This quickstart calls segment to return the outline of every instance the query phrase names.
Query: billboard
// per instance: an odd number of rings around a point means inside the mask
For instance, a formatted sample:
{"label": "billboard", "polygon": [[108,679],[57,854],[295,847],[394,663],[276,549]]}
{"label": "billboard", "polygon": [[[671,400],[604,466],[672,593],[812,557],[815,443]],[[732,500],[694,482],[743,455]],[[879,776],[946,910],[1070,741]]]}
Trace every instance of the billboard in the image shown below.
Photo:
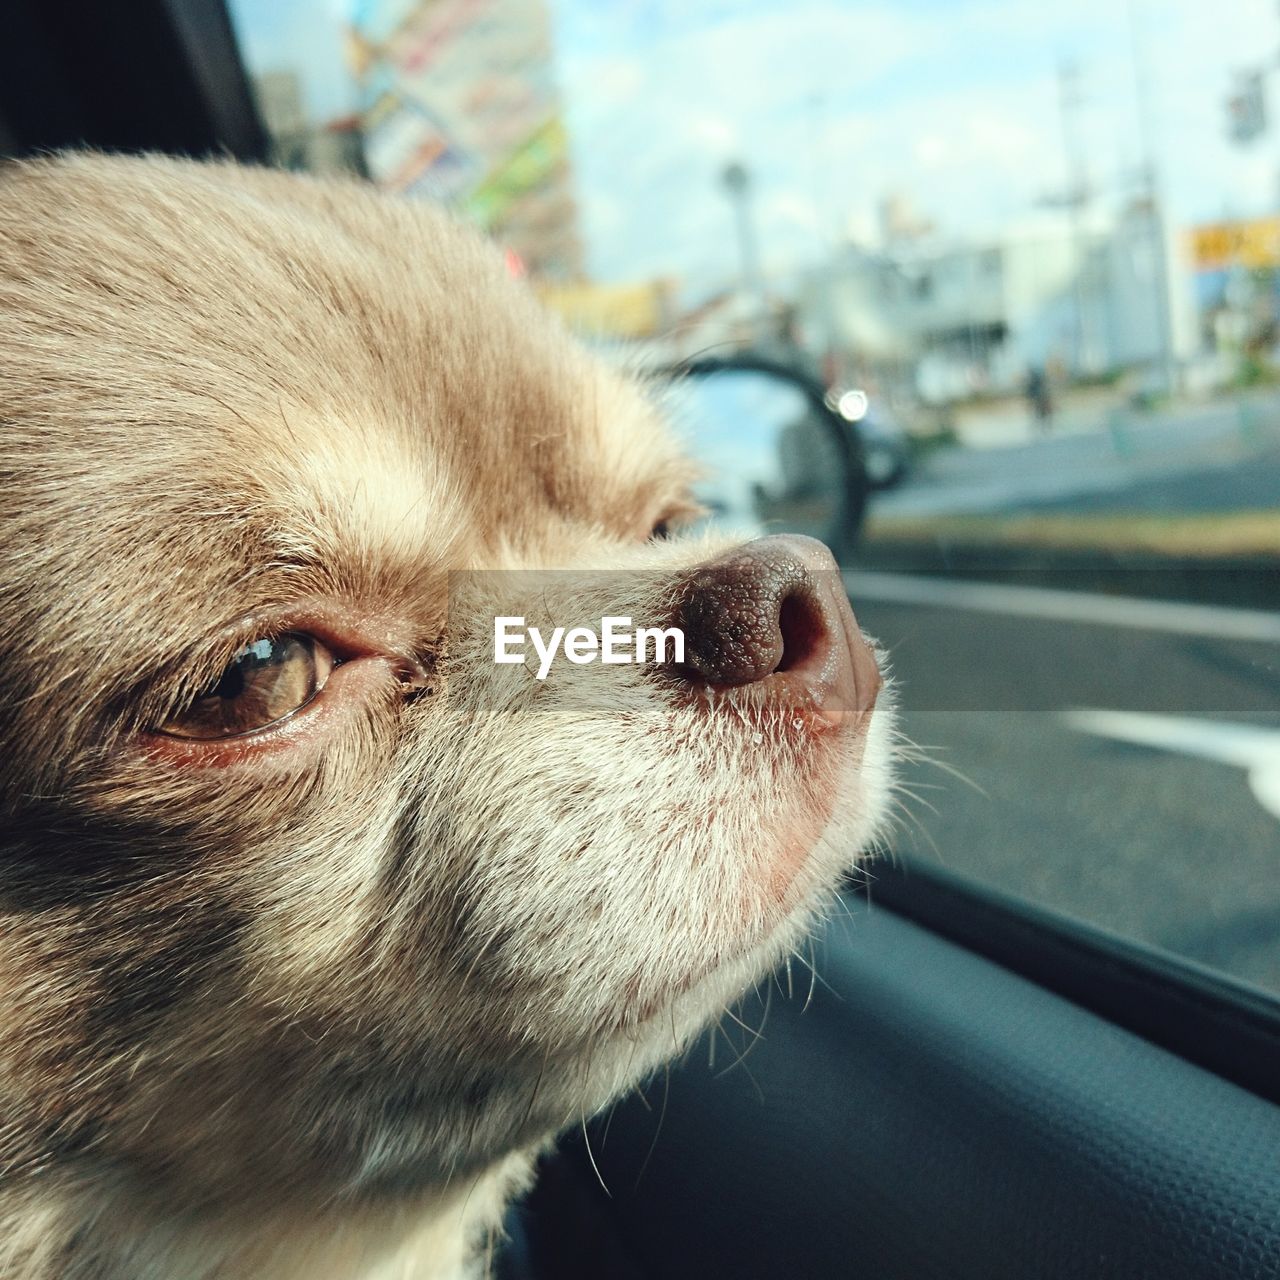
{"label": "billboard", "polygon": [[469,216],[519,255],[534,276],[567,282],[582,275],[567,141],[553,71],[550,18],[545,0],[364,0],[354,10],[351,32],[352,61],[358,78],[367,166],[374,180],[394,191],[444,201]]}
{"label": "billboard", "polygon": [[539,290],[542,300],[574,330],[589,337],[622,338],[650,337],[662,333],[671,323],[673,304],[671,285],[663,280],[621,285],[579,284],[546,286]]}
{"label": "billboard", "polygon": [[1226,270],[1234,267],[1254,269],[1280,267],[1280,215],[1264,218],[1217,222],[1192,228],[1188,234],[1191,260],[1197,272]]}

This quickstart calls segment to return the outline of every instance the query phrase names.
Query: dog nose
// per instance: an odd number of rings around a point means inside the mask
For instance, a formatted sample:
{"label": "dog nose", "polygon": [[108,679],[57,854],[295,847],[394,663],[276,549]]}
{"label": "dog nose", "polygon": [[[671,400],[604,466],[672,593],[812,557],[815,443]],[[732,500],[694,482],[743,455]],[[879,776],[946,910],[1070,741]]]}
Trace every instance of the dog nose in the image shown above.
{"label": "dog nose", "polygon": [[854,618],[834,556],[820,541],[796,535],[781,535],[752,541],[693,571],[686,577],[679,615],[685,638],[685,661],[676,674],[692,683],[713,686],[759,686],[783,700],[811,710],[831,726],[862,717],[873,705],[882,681],[875,659]]}

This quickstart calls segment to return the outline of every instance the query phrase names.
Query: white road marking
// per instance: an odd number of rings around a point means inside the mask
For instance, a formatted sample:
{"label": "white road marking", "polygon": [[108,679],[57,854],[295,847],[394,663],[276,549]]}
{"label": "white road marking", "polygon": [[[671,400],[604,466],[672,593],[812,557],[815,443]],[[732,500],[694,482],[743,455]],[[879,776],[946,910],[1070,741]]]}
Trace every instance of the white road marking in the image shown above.
{"label": "white road marking", "polygon": [[1082,707],[1061,713],[1063,720],[1071,727],[1081,732],[1243,768],[1247,771],[1250,788],[1261,807],[1280,819],[1280,731],[1253,725]]}
{"label": "white road marking", "polygon": [[846,571],[842,577],[856,609],[859,598],[955,610],[1154,631],[1227,640],[1280,643],[1280,612],[1224,607],[1044,588],[1021,587],[951,578],[863,571]]}

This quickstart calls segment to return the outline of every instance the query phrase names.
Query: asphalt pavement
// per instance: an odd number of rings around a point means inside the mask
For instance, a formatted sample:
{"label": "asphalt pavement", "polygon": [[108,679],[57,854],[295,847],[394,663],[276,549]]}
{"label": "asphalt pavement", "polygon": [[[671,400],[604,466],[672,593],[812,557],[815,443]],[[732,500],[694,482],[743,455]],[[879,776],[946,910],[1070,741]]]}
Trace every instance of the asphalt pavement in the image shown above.
{"label": "asphalt pavement", "polygon": [[1225,461],[1194,470],[1137,478],[1122,487],[1109,487],[1089,492],[1016,504],[1006,510],[1011,514],[1035,513],[1121,513],[1139,515],[1166,515],[1171,512],[1197,514],[1240,511],[1280,510],[1280,448],[1273,446],[1242,459]]}
{"label": "asphalt pavement", "polygon": [[[911,518],[1035,509],[1132,509],[1131,495],[1148,487],[1158,499],[1162,485],[1182,481],[1191,489],[1203,481],[1222,493],[1256,462],[1262,460],[1276,473],[1280,456],[1280,396],[1264,391],[1208,404],[1188,404],[1145,413],[1125,409],[1093,423],[1091,429],[1058,432],[995,448],[956,447],[940,450],[918,463],[905,486],[875,496],[874,509],[878,516]],[[1259,491],[1270,496],[1274,489],[1263,483]],[[1192,510],[1202,506],[1191,492]]]}
{"label": "asphalt pavement", "polygon": [[884,575],[851,576],[851,595],[860,623],[891,652],[904,732],[937,761],[906,766],[904,806],[895,848],[1037,902],[1212,966],[1280,993],[1280,614],[1160,605],[1008,587],[985,589]]}

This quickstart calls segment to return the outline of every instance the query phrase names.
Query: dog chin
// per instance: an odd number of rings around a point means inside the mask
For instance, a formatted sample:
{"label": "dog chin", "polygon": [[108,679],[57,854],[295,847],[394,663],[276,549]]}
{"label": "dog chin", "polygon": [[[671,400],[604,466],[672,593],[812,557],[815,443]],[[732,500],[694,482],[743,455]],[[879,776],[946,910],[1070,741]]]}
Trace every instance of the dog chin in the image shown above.
{"label": "dog chin", "polygon": [[[800,948],[811,927],[855,864],[854,853],[876,839],[887,809],[888,775],[894,716],[891,690],[883,690],[872,718],[855,733],[835,735],[818,745],[840,759],[834,771],[821,759],[800,788],[808,805],[814,779],[821,779],[828,797],[823,822],[802,836],[798,825],[781,824],[773,843],[772,866],[786,868],[787,886],[784,893],[764,892],[770,909],[762,916],[757,903],[744,905],[743,918],[754,921],[752,928],[717,938],[713,958],[677,973],[648,974],[642,995],[639,975],[618,992],[612,1019],[561,1042],[503,1058],[492,1074],[472,1063],[471,1106],[452,1106],[443,1142],[437,1090],[423,1105],[423,1128],[418,1137],[402,1090],[392,1124],[378,1126],[350,1187],[359,1198],[416,1193],[440,1184],[441,1178],[480,1172],[513,1152],[536,1149],[555,1133],[574,1128],[682,1053],[749,989]],[[456,1102],[469,1092],[452,1086],[445,1092]]]}
{"label": "dog chin", "polygon": [[556,1134],[581,1127],[592,1116],[685,1051],[717,1016],[723,1015],[750,985],[772,970],[782,956],[801,939],[810,910],[798,910],[771,935],[702,975],[694,975],[643,1010],[633,1009],[627,1023],[595,1034],[585,1052],[580,1046],[560,1054],[530,1055],[523,1063],[507,1059],[492,1073],[472,1064],[467,1085],[441,1091],[438,1083],[420,1093],[400,1082],[383,1090],[365,1083],[361,1101],[374,1107],[346,1184],[336,1189],[342,1198],[369,1202],[436,1191],[460,1179],[484,1173],[511,1155],[539,1151]]}
{"label": "dog chin", "polygon": [[744,993],[774,970],[800,947],[846,877],[855,870],[859,856],[881,836],[889,807],[891,746],[895,723],[893,690],[885,687],[866,723],[848,726],[813,744],[817,751],[797,784],[798,799],[768,839],[773,855],[761,860],[765,871],[754,900],[743,904],[744,929],[718,938],[715,959],[671,978],[641,1001],[634,982],[621,994],[616,1024],[592,1042],[586,1054],[587,1069],[579,1074],[578,1119],[599,1109],[657,1067],[683,1052],[692,1040],[731,1009]]}

